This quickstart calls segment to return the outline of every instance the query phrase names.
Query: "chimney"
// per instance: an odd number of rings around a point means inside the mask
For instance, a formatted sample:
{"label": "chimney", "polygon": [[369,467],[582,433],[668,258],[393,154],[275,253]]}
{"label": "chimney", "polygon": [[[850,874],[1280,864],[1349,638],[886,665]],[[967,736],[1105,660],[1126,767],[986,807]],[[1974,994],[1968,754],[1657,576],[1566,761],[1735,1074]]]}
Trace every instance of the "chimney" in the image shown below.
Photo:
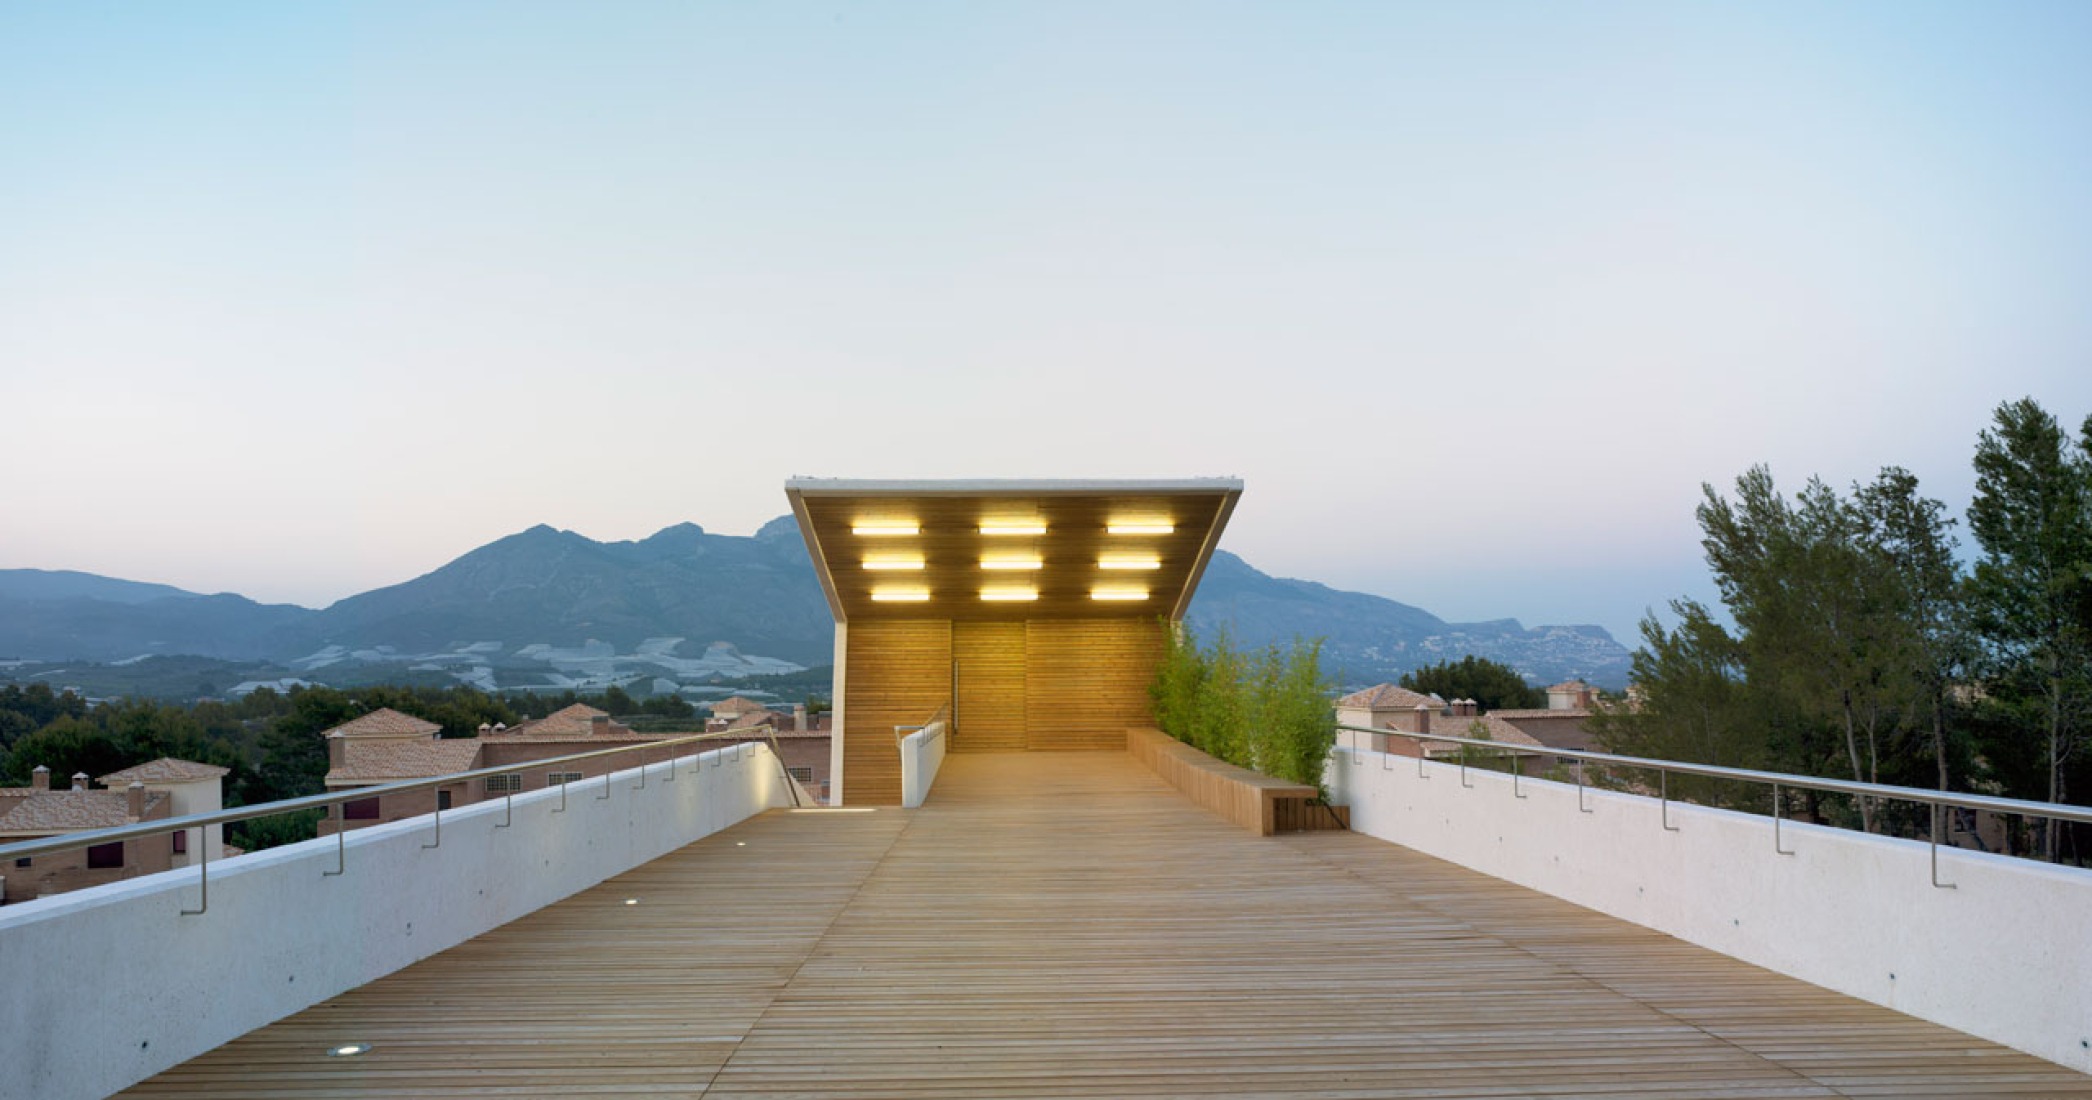
{"label": "chimney", "polygon": [[145,810],[146,789],[142,782],[133,781],[127,789],[127,815],[132,822],[142,820]]}
{"label": "chimney", "polygon": [[90,778],[85,772],[76,772],[72,777],[72,790],[77,791],[84,791],[88,790]]}
{"label": "chimney", "polygon": [[1418,703],[1415,708],[1417,728],[1412,732],[1427,733],[1431,732],[1431,719],[1432,709],[1428,703]]}
{"label": "chimney", "polygon": [[345,758],[346,738],[337,735],[327,737],[328,761],[330,770],[338,770],[345,768]]}
{"label": "chimney", "polygon": [[793,708],[793,723],[791,729],[803,732],[809,729],[807,707],[803,704],[795,704]]}
{"label": "chimney", "polygon": [[50,770],[47,766],[39,765],[32,771],[32,789],[36,791],[48,791],[50,787]]}
{"label": "chimney", "polygon": [[611,718],[606,715],[593,715],[591,719],[590,735],[598,737],[607,737],[610,733]]}

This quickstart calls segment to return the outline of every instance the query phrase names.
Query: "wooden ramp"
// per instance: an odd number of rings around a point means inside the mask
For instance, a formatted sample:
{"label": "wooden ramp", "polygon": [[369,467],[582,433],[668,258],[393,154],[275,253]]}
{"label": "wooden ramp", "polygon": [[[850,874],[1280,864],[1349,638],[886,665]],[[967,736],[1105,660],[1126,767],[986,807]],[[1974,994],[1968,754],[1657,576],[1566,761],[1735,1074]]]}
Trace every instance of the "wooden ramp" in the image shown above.
{"label": "wooden ramp", "polygon": [[[1189,803],[1122,753],[953,754],[925,808],[913,811],[771,813],[175,1068],[126,1095],[200,1097],[598,1096],[815,1097],[1127,1096],[1568,1097],[2092,1096],[2091,1077],[1768,972],[1385,843],[1343,832],[1260,839]],[[330,1044],[373,1042],[359,1058],[324,1058]]]}

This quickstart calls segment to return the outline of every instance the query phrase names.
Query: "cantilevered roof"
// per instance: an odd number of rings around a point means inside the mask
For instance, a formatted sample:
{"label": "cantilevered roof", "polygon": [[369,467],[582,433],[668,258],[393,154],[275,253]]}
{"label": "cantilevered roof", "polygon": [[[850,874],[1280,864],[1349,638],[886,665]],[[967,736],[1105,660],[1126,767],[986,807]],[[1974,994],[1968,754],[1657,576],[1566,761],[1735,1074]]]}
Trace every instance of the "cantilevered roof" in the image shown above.
{"label": "cantilevered roof", "polygon": [[893,481],[793,478],[785,488],[837,621],[889,618],[980,620],[1115,617],[1140,614],[1181,619],[1243,486],[1238,479]]}

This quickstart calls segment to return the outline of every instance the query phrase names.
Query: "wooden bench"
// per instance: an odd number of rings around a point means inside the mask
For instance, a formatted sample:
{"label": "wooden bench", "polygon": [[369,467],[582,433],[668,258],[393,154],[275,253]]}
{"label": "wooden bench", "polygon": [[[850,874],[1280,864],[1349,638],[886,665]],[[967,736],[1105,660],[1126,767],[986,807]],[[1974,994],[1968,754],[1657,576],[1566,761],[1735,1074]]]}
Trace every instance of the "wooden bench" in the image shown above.
{"label": "wooden bench", "polygon": [[1276,779],[1217,759],[1152,728],[1128,728],[1127,753],[1199,805],[1240,826],[1266,837],[1281,832],[1348,828],[1348,808],[1321,806],[1317,787]]}

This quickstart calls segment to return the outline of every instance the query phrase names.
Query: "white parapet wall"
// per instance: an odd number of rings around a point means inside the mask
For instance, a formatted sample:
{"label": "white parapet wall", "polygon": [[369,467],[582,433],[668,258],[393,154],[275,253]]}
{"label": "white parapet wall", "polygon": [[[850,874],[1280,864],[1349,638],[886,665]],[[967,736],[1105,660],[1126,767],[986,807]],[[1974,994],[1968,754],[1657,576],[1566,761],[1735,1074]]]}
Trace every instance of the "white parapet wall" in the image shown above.
{"label": "white parapet wall", "polygon": [[0,1094],[54,1100],[104,1097],[248,1032],[419,961],[790,800],[786,777],[769,747],[752,743],[679,759],[672,783],[667,761],[648,766],[644,788],[637,768],[568,786],[514,795],[511,813],[500,799],[442,813],[439,845],[429,816],[350,831],[339,856],[332,836],[210,863],[207,912],[182,916],[199,905],[198,869],[181,869],[0,908],[0,1067]]}
{"label": "white parapet wall", "polygon": [[1352,829],[1669,934],[1729,956],[2092,1073],[2092,871],[1947,848],[1938,853],[1941,888],[1933,885],[1929,845],[1820,826],[1783,823],[1779,838],[1791,856],[1775,851],[1771,817],[1671,803],[1667,831],[1660,799],[1585,788],[1570,784],[1524,779],[1515,798],[1511,775],[1469,768],[1465,788],[1456,764],[1418,763],[1414,758],[1338,747],[1327,768],[1333,800],[1351,808]]}
{"label": "white parapet wall", "polygon": [[931,789],[945,755],[946,743],[946,724],[940,720],[903,738],[900,745],[901,761],[902,802],[903,808],[915,808],[922,805]]}

